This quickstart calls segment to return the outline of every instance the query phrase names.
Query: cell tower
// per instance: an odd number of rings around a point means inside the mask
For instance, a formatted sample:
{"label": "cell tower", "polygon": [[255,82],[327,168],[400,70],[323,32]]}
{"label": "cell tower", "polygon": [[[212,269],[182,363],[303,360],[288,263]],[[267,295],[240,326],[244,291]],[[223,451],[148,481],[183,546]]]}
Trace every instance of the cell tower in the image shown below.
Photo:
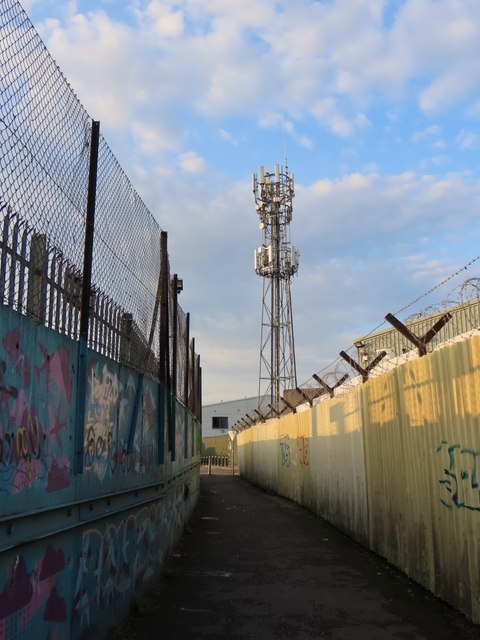
{"label": "cell tower", "polygon": [[290,244],[290,225],[293,209],[292,202],[294,195],[294,175],[276,163],[272,174],[267,167],[260,166],[259,175],[253,174],[253,187],[256,209],[260,219],[259,226],[262,232],[262,245],[254,251],[254,267],[257,274],[263,278],[262,313],[261,325],[258,405],[259,409],[270,403],[275,406],[280,400],[285,389],[296,389],[297,383],[292,312],[290,279],[298,271],[299,251]]}

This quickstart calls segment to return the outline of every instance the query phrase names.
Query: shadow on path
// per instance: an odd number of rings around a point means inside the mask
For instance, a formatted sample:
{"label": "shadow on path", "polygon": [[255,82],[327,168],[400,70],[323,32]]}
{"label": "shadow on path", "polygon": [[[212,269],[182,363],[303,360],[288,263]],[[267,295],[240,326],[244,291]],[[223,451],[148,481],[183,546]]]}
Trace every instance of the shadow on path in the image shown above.
{"label": "shadow on path", "polygon": [[480,627],[469,623],[466,619],[379,558],[300,506],[254,487],[238,476],[223,473],[201,476],[201,491],[198,508],[189,528],[169,561],[157,588],[141,601],[137,615],[131,617],[109,637],[130,640],[151,640],[159,638],[170,640],[239,640],[250,639],[269,640],[329,638],[343,640],[423,640],[480,639]]}

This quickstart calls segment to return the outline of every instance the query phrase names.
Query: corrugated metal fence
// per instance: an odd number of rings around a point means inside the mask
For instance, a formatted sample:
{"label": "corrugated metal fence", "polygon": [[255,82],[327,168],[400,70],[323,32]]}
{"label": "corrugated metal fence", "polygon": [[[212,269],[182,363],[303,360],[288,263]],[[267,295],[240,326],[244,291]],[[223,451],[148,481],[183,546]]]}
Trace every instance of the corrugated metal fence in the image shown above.
{"label": "corrugated metal fence", "polygon": [[480,624],[480,550],[477,533],[480,523],[480,494],[478,476],[480,452],[480,335],[444,347],[355,387],[349,393],[278,419],[270,419],[237,435],[240,472],[260,485],[304,504],[397,566],[414,579]]}

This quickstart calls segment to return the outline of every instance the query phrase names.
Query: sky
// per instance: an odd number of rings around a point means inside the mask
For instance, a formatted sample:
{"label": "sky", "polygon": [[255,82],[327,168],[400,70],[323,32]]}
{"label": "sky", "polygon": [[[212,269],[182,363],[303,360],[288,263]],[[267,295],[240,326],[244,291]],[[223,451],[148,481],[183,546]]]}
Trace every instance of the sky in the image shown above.
{"label": "sky", "polygon": [[260,165],[286,164],[296,177],[291,239],[300,252],[300,269],[291,281],[298,384],[302,384],[337,358],[339,352],[380,324],[388,311],[394,313],[421,296],[421,300],[398,317],[441,300],[466,278],[478,276],[480,260],[428,296],[423,295],[479,255],[480,165],[480,1],[474,0],[80,0],[24,0],[21,4],[91,117],[101,122],[101,132],[135,187],[168,236],[171,270],[185,280],[179,303],[191,316],[191,330],[201,357],[204,405],[256,395],[258,391],[262,282],[253,269],[253,250],[262,243],[251,185]]}

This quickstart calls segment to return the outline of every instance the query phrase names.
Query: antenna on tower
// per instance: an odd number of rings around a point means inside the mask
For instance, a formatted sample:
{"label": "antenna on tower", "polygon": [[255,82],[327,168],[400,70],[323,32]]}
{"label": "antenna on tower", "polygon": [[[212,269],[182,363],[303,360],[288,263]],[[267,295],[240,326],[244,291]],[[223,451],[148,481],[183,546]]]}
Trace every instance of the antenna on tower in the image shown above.
{"label": "antenna on tower", "polygon": [[263,282],[258,399],[258,408],[272,404],[278,404],[285,389],[295,389],[297,385],[290,279],[298,271],[299,259],[299,252],[290,242],[290,226],[293,210],[292,201],[294,197],[294,175],[288,172],[286,154],[285,150],[285,168],[275,164],[273,173],[261,165],[258,176],[254,174],[252,183],[256,209],[260,220],[259,226],[262,233],[262,245],[254,251],[254,267],[257,274],[263,278]]}

